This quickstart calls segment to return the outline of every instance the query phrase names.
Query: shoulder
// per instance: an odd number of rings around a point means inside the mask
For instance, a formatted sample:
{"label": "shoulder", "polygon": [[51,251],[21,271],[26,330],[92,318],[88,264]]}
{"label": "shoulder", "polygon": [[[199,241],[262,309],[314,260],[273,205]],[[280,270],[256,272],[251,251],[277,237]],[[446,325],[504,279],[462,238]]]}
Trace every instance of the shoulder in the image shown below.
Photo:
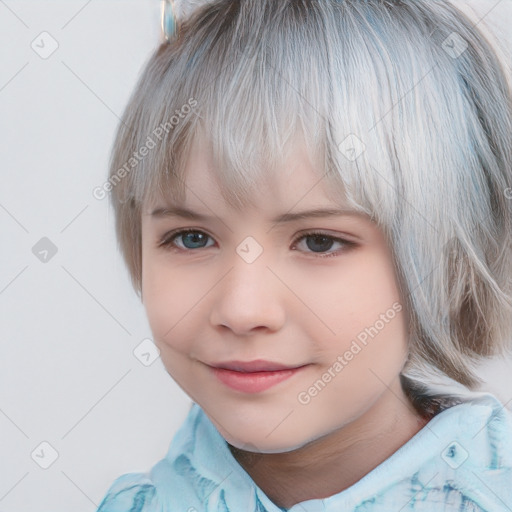
{"label": "shoulder", "polygon": [[482,473],[492,475],[497,479],[501,476],[507,475],[503,482],[503,486],[510,487],[512,467],[512,412],[498,399],[494,395],[488,394],[470,403],[474,411],[473,415],[468,414],[460,422],[461,428],[467,430],[465,437],[468,447],[467,449],[470,455],[473,447],[479,448],[479,453],[475,455],[475,462],[481,469]]}
{"label": "shoulder", "polygon": [[459,510],[476,510],[495,511],[510,510],[503,505],[512,502],[512,414],[499,399],[489,393],[481,393],[466,401],[443,412],[444,420],[442,427],[452,427],[435,429],[440,441],[439,459],[440,481],[434,490],[442,499],[463,503],[465,507]]}
{"label": "shoulder", "polygon": [[[166,456],[158,462],[147,472],[134,472],[122,474],[111,485],[96,512],[161,512],[168,509],[178,509],[183,508],[183,504],[191,500],[191,486],[195,476],[195,470],[191,463],[187,465],[197,447],[196,431],[200,426],[203,413],[196,404],[192,404],[185,420],[174,436]],[[199,441],[203,442],[202,437]]]}
{"label": "shoulder", "polygon": [[[473,441],[479,441],[482,447],[487,446],[494,457],[500,455],[500,462],[487,460],[487,465],[491,467],[495,465],[512,467],[512,412],[495,396],[489,393],[482,393],[460,405],[458,413],[459,419],[458,423],[462,431],[460,435]],[[447,410],[447,419],[450,414]]]}
{"label": "shoulder", "polygon": [[161,504],[157,494],[157,489],[147,474],[141,473],[127,473],[117,478],[109,488],[97,511],[98,512],[161,512]]}

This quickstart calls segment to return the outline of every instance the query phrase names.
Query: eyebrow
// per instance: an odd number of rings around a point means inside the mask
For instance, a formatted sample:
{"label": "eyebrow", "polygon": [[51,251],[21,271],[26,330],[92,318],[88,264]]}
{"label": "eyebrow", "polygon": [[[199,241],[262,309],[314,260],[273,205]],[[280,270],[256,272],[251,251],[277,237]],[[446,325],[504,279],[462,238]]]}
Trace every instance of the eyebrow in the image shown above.
{"label": "eyebrow", "polygon": [[[321,208],[317,209],[303,211],[292,213],[285,213],[278,216],[270,221],[274,223],[284,223],[311,218],[319,218],[335,216],[356,216],[361,217],[365,214],[355,210],[346,208]],[[185,218],[190,220],[203,221],[211,220],[217,218],[216,216],[211,216],[198,213],[186,208],[180,207],[162,207],[154,210],[150,215],[154,218],[176,217]]]}

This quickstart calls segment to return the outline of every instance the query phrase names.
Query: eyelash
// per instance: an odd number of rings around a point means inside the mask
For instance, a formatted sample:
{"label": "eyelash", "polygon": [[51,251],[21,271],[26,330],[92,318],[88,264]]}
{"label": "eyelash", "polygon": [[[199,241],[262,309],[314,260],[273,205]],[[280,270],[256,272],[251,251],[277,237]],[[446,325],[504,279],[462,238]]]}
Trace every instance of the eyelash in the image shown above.
{"label": "eyelash", "polygon": [[[355,243],[344,239],[332,236],[320,231],[313,230],[305,233],[296,238],[293,243],[293,248],[303,239],[314,236],[322,236],[335,242],[341,243],[343,247],[334,252],[322,253],[316,253],[313,251],[307,251],[311,254],[316,255],[315,257],[321,258],[334,257],[352,248],[356,245]],[[164,235],[158,243],[158,247],[164,248],[180,252],[192,252],[208,248],[189,249],[173,246],[173,241],[180,236],[190,233],[198,233],[203,234],[212,239],[212,237],[203,231],[196,229],[185,229],[181,230],[173,231]]]}

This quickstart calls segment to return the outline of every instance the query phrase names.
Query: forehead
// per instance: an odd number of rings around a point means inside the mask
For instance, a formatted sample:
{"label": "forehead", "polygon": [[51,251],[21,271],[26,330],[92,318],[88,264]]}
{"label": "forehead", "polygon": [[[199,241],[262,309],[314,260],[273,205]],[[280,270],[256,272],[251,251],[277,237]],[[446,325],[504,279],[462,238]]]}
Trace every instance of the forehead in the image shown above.
{"label": "forehead", "polygon": [[[289,207],[322,204],[342,205],[342,199],[339,194],[332,194],[325,178],[325,170],[316,157],[309,154],[302,136],[297,134],[287,145],[284,159],[273,167],[260,168],[254,178],[250,204],[261,209],[269,209],[274,210],[276,204],[281,211],[285,205]],[[223,170],[216,167],[213,159],[211,146],[205,137],[196,137],[194,141],[184,167],[185,197],[184,202],[189,205],[201,202],[219,204],[223,202],[223,186],[225,187],[226,179],[220,179]]]}

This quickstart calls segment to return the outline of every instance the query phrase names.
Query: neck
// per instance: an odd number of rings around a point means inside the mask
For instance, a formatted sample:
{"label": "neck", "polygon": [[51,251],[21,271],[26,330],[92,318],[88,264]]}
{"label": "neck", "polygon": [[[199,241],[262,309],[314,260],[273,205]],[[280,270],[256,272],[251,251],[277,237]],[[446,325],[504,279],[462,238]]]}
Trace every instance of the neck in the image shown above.
{"label": "neck", "polygon": [[289,508],[298,503],[312,499],[321,499],[337,494],[352,485],[388,458],[425,426],[429,419],[421,417],[414,409],[405,396],[397,380],[365,413],[355,420],[334,431],[299,448],[288,452],[255,455],[229,445],[232,455],[251,477],[258,487],[279,507]]}

